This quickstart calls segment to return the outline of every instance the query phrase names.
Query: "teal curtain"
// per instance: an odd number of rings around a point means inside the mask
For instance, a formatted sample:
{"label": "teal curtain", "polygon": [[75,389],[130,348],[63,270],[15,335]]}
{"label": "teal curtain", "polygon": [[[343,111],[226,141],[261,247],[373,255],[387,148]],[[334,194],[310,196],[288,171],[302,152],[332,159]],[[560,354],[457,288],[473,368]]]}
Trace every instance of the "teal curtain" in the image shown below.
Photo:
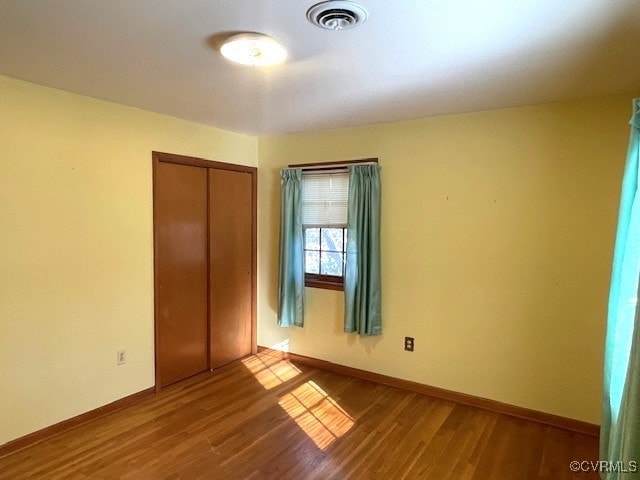
{"label": "teal curtain", "polygon": [[354,165],[349,167],[349,189],[348,200],[346,266],[344,282],[345,307],[344,332],[357,332],[361,335],[378,335],[382,334],[381,313],[380,237],[380,167],[376,165]]}
{"label": "teal curtain", "polygon": [[301,169],[283,169],[281,173],[280,241],[279,246],[278,318],[278,325],[285,327],[293,325],[302,327],[304,323],[304,256],[303,231],[301,217],[301,201],[302,173]]}
{"label": "teal curtain", "polygon": [[[623,181],[610,291],[605,351],[603,413],[600,441],[600,459],[615,462],[640,462],[640,324],[637,304],[640,269],[640,197],[638,189],[639,183],[640,141],[640,98],[633,101],[633,116],[631,120],[631,136]],[[609,480],[635,478],[639,475],[619,472],[601,472],[602,479]],[[628,463],[623,463],[623,467],[628,467]]]}

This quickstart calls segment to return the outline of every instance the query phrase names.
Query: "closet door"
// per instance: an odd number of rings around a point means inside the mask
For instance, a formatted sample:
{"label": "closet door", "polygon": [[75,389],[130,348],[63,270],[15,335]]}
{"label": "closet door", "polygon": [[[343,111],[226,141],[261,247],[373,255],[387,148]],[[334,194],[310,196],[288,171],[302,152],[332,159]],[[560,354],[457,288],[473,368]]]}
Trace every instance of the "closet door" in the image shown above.
{"label": "closet door", "polygon": [[252,337],[252,270],[253,234],[252,225],[253,199],[252,174],[238,171],[215,169],[209,169],[209,188],[210,290],[209,302],[210,336],[210,368],[216,368],[251,353]]}
{"label": "closet door", "polygon": [[162,387],[206,370],[208,366],[207,279],[208,272],[207,229],[207,168],[161,162],[155,163],[154,176],[155,267],[156,271],[156,371],[158,387]]}

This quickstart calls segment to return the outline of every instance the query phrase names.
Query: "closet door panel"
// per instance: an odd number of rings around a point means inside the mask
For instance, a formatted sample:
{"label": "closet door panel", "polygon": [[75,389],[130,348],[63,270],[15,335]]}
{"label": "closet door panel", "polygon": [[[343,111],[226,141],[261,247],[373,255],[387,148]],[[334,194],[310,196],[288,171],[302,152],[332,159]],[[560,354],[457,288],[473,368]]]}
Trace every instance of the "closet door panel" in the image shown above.
{"label": "closet door panel", "polygon": [[160,386],[165,386],[206,370],[208,365],[207,277],[208,273],[207,230],[207,169],[198,167],[161,162],[157,162],[155,170],[154,202],[156,265],[156,326],[157,344],[156,361]]}
{"label": "closet door panel", "polygon": [[252,305],[252,204],[253,200],[252,175],[244,172],[214,169],[209,169],[209,186],[210,290],[209,294],[210,346],[210,368],[216,368],[251,353]]}

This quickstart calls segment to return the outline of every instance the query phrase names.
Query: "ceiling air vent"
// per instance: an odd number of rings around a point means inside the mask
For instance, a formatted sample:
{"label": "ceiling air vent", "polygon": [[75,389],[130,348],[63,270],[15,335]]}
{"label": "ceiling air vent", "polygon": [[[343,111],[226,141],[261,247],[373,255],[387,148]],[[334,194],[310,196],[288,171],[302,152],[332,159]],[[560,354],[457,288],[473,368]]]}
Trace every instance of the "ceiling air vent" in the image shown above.
{"label": "ceiling air vent", "polygon": [[341,30],[353,28],[365,22],[367,18],[367,12],[360,6],[349,1],[332,0],[319,3],[311,7],[307,12],[307,19],[312,23],[322,28],[332,30]]}

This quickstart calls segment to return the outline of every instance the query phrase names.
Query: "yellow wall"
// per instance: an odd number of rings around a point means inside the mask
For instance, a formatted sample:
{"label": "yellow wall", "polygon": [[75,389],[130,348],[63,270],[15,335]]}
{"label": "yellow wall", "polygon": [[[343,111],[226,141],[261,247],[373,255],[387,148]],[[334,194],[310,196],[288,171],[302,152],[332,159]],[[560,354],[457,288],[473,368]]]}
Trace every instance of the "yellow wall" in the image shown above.
{"label": "yellow wall", "polygon": [[[153,385],[153,302],[151,150],[158,150],[241,164],[257,165],[257,139],[165,116],[39,86],[0,76],[0,444]],[[127,349],[128,364],[116,367],[116,350]]]}
{"label": "yellow wall", "polygon": [[[605,313],[620,185],[628,139],[631,95],[565,103],[524,107],[372,126],[259,139],[259,345],[272,346],[287,340],[291,351],[333,362],[586,421],[599,423]],[[378,156],[382,170],[382,218],[383,336],[365,339],[342,333],[343,293],[307,288],[307,311],[304,329],[276,327],[279,190],[278,170],[290,163],[343,160]],[[403,336],[416,337],[415,353],[403,351]]]}

